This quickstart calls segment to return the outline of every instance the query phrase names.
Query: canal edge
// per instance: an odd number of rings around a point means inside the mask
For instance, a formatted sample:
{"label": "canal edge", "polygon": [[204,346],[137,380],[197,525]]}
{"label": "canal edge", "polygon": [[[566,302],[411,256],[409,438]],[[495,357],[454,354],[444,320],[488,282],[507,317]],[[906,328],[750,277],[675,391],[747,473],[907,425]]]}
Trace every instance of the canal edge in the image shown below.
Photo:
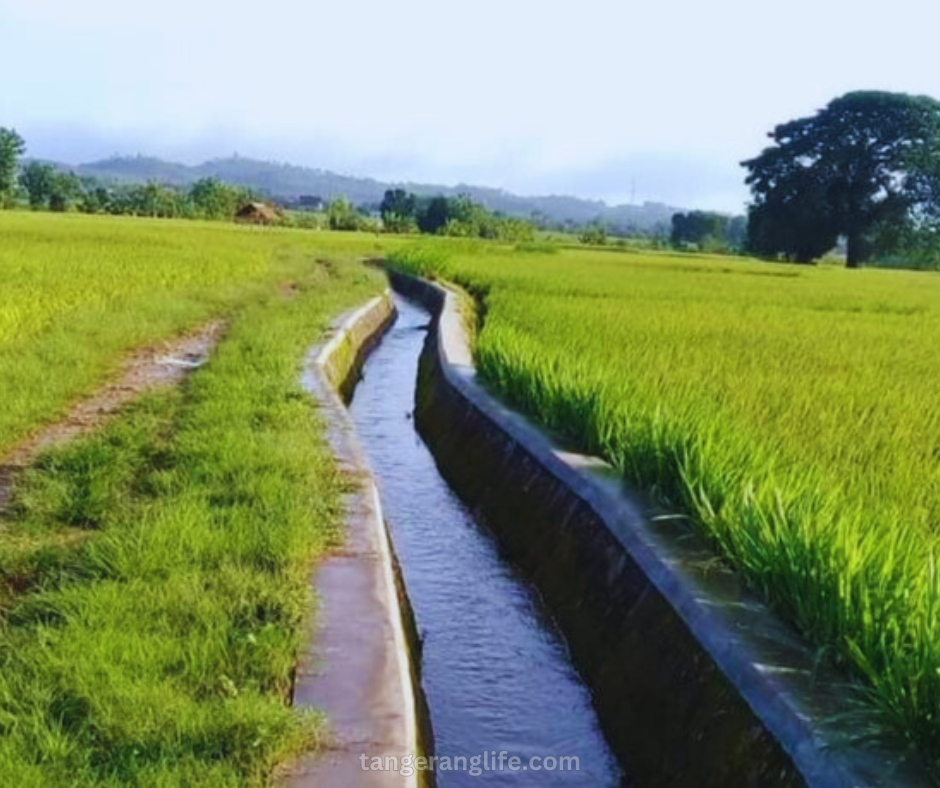
{"label": "canal edge", "polygon": [[344,546],[319,562],[310,580],[320,599],[316,625],[310,632],[294,680],[292,704],[326,713],[330,738],[315,752],[306,754],[287,771],[282,782],[295,788],[329,785],[375,786],[379,788],[416,788],[430,783],[429,775],[415,770],[363,771],[360,757],[402,760],[428,754],[432,743],[426,707],[420,686],[419,647],[412,613],[384,519],[378,487],[359,443],[346,406],[366,358],[396,317],[390,290],[340,318],[332,326],[326,338],[309,351],[302,373],[302,386],[317,402],[330,448],[342,473],[356,482],[344,499]]}
{"label": "canal edge", "polygon": [[[677,719],[668,720],[675,743],[693,752],[692,761],[731,770],[722,778],[700,772],[698,785],[723,784],[732,776],[766,784],[805,783],[824,786],[934,785],[918,755],[896,744],[860,747],[846,737],[846,709],[853,706],[844,677],[819,665],[809,646],[747,589],[733,571],[715,567],[715,553],[668,522],[654,525],[606,462],[562,448],[546,430],[496,399],[477,381],[466,323],[460,308],[462,291],[388,268],[393,288],[425,305],[435,318],[425,353],[420,412],[424,411],[438,464],[458,493],[486,514],[498,537],[543,591],[570,642],[576,660],[594,694],[605,730],[609,733],[611,705],[631,700],[636,684],[613,674],[630,672],[631,654],[621,651],[622,665],[585,653],[587,644],[651,652],[633,661],[648,665],[669,661],[680,675],[677,686],[659,687],[675,694],[686,691],[717,706],[693,713],[676,701]],[[511,533],[518,526],[492,518],[494,494],[502,507],[514,497],[523,507],[533,507],[568,544],[563,558],[543,547],[520,548],[517,542],[534,534]],[[585,588],[595,591],[593,602],[566,611],[560,597],[578,580],[551,578],[554,569],[590,571],[603,579],[585,580]],[[721,740],[735,752],[705,753],[713,744],[709,712],[714,712],[714,725],[740,734],[737,741]],[[624,629],[646,623],[649,632],[598,633],[584,631],[600,621]],[[600,586],[624,607],[622,611],[596,593]],[[668,645],[689,664],[678,666],[676,654],[663,653]],[[448,437],[433,437],[446,422]],[[766,770],[754,761],[767,758]]]}

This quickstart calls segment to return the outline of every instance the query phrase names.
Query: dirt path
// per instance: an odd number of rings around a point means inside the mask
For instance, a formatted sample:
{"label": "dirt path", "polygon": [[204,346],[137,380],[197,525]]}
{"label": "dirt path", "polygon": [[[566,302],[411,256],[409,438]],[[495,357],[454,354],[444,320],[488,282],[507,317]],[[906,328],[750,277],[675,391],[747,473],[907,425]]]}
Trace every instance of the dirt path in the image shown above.
{"label": "dirt path", "polygon": [[136,352],[126,360],[116,378],[88,397],[79,401],[61,418],[44,426],[0,457],[0,513],[9,502],[15,478],[40,452],[54,445],[63,443],[97,427],[122,407],[148,389],[177,384],[190,372],[204,362],[219,339],[223,325],[222,321],[214,321],[186,334]]}

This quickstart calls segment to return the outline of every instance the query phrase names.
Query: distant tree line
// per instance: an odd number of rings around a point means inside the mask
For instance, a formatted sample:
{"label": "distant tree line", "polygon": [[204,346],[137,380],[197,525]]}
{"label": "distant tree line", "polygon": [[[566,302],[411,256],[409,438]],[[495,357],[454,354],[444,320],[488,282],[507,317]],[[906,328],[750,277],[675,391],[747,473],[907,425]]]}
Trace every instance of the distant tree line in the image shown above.
{"label": "distant tree line", "polygon": [[[22,138],[13,130],[0,128],[0,208],[26,204],[35,210],[68,211],[156,217],[231,220],[246,203],[263,199],[250,188],[230,184],[221,178],[205,177],[185,188],[156,181],[128,184],[79,175],[36,160],[19,165],[26,148]],[[278,224],[309,229],[400,233],[413,232],[524,243],[534,239],[536,228],[554,226],[546,217],[534,215],[531,221],[491,211],[467,195],[422,197],[400,189],[389,189],[380,204],[355,206],[347,197],[337,197],[326,202],[316,195],[305,194],[278,212]],[[666,234],[659,226],[651,232],[623,228],[597,220],[587,225],[582,222],[563,222],[561,230],[580,234],[582,242],[600,245],[608,243],[608,233],[649,236],[654,244]]]}
{"label": "distant tree line", "polygon": [[448,197],[442,196],[423,198],[402,189],[391,189],[386,191],[379,209],[385,231],[400,233],[417,232],[457,237],[478,238],[515,242],[533,240],[536,228],[529,222],[518,218],[504,216],[490,211],[467,196]]}
{"label": "distant tree line", "polygon": [[76,210],[88,213],[126,214],[142,216],[214,219],[232,219],[241,206],[255,197],[250,190],[224,183],[213,178],[202,179],[184,191],[155,183],[120,186],[108,186],[94,179],[84,178],[42,162],[32,161],[21,167],[20,160],[26,149],[23,139],[15,130],[0,127],[0,207],[12,207],[23,197],[31,209],[63,212]]}
{"label": "distant tree line", "polygon": [[673,215],[670,237],[670,243],[677,248],[692,248],[703,251],[714,252],[738,252],[744,248],[747,234],[747,219],[743,216],[731,216],[717,212],[697,210]]}
{"label": "distant tree line", "polygon": [[[178,188],[154,182],[130,185],[107,184],[92,178],[83,178],[40,161],[32,161],[21,167],[19,161],[25,150],[24,140],[13,130],[0,128],[0,207],[9,207],[24,201],[34,210],[73,211],[166,218],[232,220],[242,206],[260,199],[252,190],[210,177],[201,179],[187,188]],[[338,197],[324,203],[316,197],[316,211],[281,212],[279,222],[284,225],[337,231],[412,232],[524,242],[534,237],[534,226],[525,220],[497,215],[465,196],[422,198],[397,189],[388,191],[378,209],[382,221],[367,208],[354,206],[346,197]],[[307,196],[306,203],[313,203],[315,198]]]}
{"label": "distant tree line", "polygon": [[602,246],[606,245],[608,240],[608,235],[606,226],[598,221],[589,225],[582,230],[578,237],[580,242],[585,245]]}
{"label": "distant tree line", "polygon": [[184,191],[156,183],[110,187],[91,179],[82,179],[71,173],[58,170],[50,165],[38,162],[31,162],[23,168],[19,179],[30,207],[35,210],[49,210],[61,212],[76,210],[86,213],[100,213],[167,218],[187,218],[217,220],[231,220],[240,208],[255,197],[250,190],[230,185],[212,178],[201,179]]}
{"label": "distant tree line", "polygon": [[[114,186],[89,177],[83,178],[43,162],[33,161],[19,165],[26,146],[21,136],[11,129],[0,128],[0,207],[12,207],[24,201],[31,209],[59,212],[77,211],[92,214],[131,215],[158,218],[181,218],[231,221],[245,204],[262,199],[253,190],[211,177],[202,178],[185,189],[154,182]],[[380,227],[376,219],[363,210],[355,208],[346,198],[337,198],[326,204],[317,202],[318,212],[279,213],[279,224],[316,229],[379,231]]]}
{"label": "distant tree line", "polygon": [[327,203],[323,214],[325,218],[325,226],[329,229],[339,231],[348,231],[379,232],[381,228],[379,222],[364,208],[355,206],[345,197],[337,197]]}

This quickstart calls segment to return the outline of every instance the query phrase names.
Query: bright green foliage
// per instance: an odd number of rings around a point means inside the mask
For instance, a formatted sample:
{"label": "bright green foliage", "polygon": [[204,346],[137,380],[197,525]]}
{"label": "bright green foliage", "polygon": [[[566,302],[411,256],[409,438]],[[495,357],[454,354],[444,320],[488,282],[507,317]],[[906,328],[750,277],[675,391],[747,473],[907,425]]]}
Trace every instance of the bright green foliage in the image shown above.
{"label": "bright green foliage", "polygon": [[508,242],[529,242],[534,240],[534,226],[528,221],[494,213],[465,194],[452,197],[439,195],[428,198],[421,198],[402,189],[391,189],[386,192],[380,207],[384,229],[388,232],[397,233],[417,232],[461,238],[496,240]]}
{"label": "bright green foliage", "polygon": [[331,230],[344,231],[373,230],[377,228],[369,217],[359,212],[346,197],[339,197],[330,201],[326,209],[328,221],[328,225]]}
{"label": "bright green foliage", "polygon": [[[498,216],[466,196],[460,196],[446,200],[445,221],[443,226],[437,230],[440,234],[460,238],[498,240],[514,242],[526,242],[534,239],[534,227],[522,219]],[[427,206],[430,214],[437,200],[447,198],[435,198]]]}
{"label": "bright green foliage", "polygon": [[20,177],[21,184],[27,193],[30,207],[34,209],[39,209],[48,206],[56,175],[56,170],[49,164],[33,161],[24,168]]}
{"label": "bright green foliage", "polygon": [[[299,372],[306,350],[336,314],[376,294],[382,278],[353,259],[376,251],[368,238],[250,230],[229,227],[30,215],[0,218],[0,227],[15,239],[18,257],[0,257],[1,281],[23,318],[1,336],[0,392],[16,391],[33,368],[42,368],[62,399],[78,388],[69,376],[90,364],[97,377],[119,350],[169,333],[224,310],[229,325],[211,360],[179,390],[148,395],[100,432],[44,455],[17,485],[15,503],[0,532],[0,784],[14,786],[81,785],[267,785],[275,763],[316,743],[321,721],[295,713],[287,702],[292,670],[306,628],[310,563],[335,539],[343,481],[332,462],[311,402],[299,387]],[[9,420],[0,434],[8,443],[13,433]],[[49,343],[63,322],[68,333]],[[288,297],[278,283],[292,282]]]}
{"label": "bright green foliage", "polygon": [[541,255],[478,245],[473,250],[424,245],[394,255],[398,266],[460,283],[484,300],[484,320],[474,347],[480,373],[495,390],[548,425],[611,461],[632,485],[653,495],[665,509],[686,515],[773,605],[833,658],[864,678],[885,723],[917,742],[935,765],[940,761],[940,574],[935,567],[940,519],[940,342],[940,277],[933,274],[795,267],[707,257],[576,252]]}
{"label": "bright green foliage", "polygon": [[25,143],[23,139],[15,130],[6,128],[0,127],[0,208],[9,206],[15,198],[17,187],[17,174],[19,158],[25,151]]}
{"label": "bright green foliage", "polygon": [[132,187],[128,192],[116,198],[115,205],[120,205],[122,198],[130,210],[123,211],[135,215],[154,218],[159,217],[173,218],[187,216],[188,207],[184,198],[179,192],[171,188],[155,182],[151,182],[144,185]]}
{"label": "bright green foliage", "polygon": [[233,219],[238,210],[248,201],[251,195],[246,189],[224,183],[214,178],[205,178],[196,182],[190,189],[189,196],[196,214],[199,218],[221,220],[225,219],[229,220]]}
{"label": "bright green foliage", "polygon": [[70,210],[83,198],[84,194],[81,182],[74,173],[64,172],[56,172],[52,178],[49,196],[49,207],[52,211],[65,212]]}

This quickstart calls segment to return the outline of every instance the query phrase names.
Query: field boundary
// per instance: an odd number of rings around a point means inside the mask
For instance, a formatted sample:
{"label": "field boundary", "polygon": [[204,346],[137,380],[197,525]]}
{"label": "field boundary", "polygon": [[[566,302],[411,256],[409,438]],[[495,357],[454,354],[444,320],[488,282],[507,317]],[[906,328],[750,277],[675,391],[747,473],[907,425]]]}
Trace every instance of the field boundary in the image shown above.
{"label": "field boundary", "polygon": [[331,738],[293,767],[285,781],[292,786],[345,785],[417,788],[420,778],[416,773],[406,777],[395,771],[362,771],[360,757],[413,756],[425,754],[427,735],[422,712],[411,610],[398,576],[398,568],[383,517],[378,488],[360,446],[344,402],[357,381],[362,362],[396,316],[389,291],[339,319],[326,339],[310,351],[302,375],[303,386],[315,399],[326,425],[326,437],[342,474],[352,481],[354,488],[344,497],[344,544],[319,562],[312,579],[319,600],[318,623],[310,638],[294,681],[293,700],[296,707],[325,711]]}
{"label": "field boundary", "polygon": [[435,317],[422,365],[416,421],[446,477],[462,497],[482,512],[512,559],[533,577],[566,634],[576,663],[592,688],[605,734],[638,780],[680,781],[695,777],[697,784],[924,785],[933,784],[918,756],[899,744],[866,742],[863,746],[848,739],[857,729],[850,712],[861,708],[843,676],[821,666],[809,646],[742,585],[741,578],[716,559],[714,551],[674,520],[654,520],[626,489],[615,471],[602,459],[566,450],[540,426],[500,402],[477,381],[466,324],[460,308],[461,295],[446,287],[391,270],[393,288],[423,303]]}

